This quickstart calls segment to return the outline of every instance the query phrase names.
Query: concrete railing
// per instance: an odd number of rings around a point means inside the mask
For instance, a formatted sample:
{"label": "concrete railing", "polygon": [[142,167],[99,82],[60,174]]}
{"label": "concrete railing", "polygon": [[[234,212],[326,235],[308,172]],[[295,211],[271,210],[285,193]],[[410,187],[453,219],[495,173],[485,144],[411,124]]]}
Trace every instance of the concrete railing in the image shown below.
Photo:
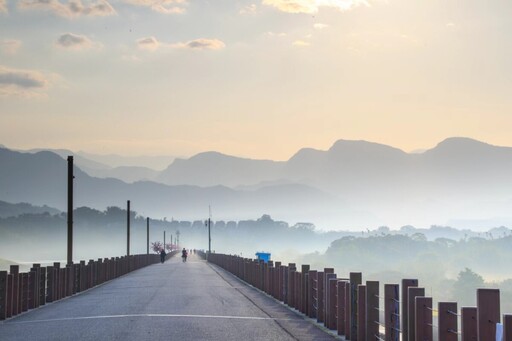
{"label": "concrete railing", "polygon": [[[19,265],[10,265],[10,271],[0,271],[0,321],[9,318],[31,309],[37,308],[50,302],[54,302],[64,298],[86,290],[146,266],[160,262],[160,255],[154,254],[144,254],[94,260],[84,261],[64,266],[57,262],[50,266],[42,267],[38,264],[34,264],[30,271],[23,273],[19,273]],[[174,251],[167,254],[168,259],[178,252]]]}
{"label": "concrete railing", "polygon": [[[208,261],[221,267],[253,286],[322,324],[327,328],[344,336],[346,340],[372,341],[376,340],[395,341],[403,340],[414,341],[431,341],[435,338],[440,341],[464,340],[492,341],[496,340],[497,329],[503,328],[503,340],[512,341],[512,315],[506,314],[500,317],[500,293],[498,289],[476,289],[477,307],[462,307],[459,312],[456,302],[439,302],[436,310],[432,305],[432,298],[425,295],[425,289],[420,287],[417,279],[403,279],[400,284],[384,284],[384,294],[380,293],[380,282],[373,281],[362,282],[362,273],[356,272],[350,273],[348,278],[338,278],[332,268],[326,268],[321,271],[311,270],[309,265],[302,265],[299,272],[294,262],[284,266],[279,262],[268,262],[221,254],[208,254]],[[434,324],[434,315],[437,320]]]}

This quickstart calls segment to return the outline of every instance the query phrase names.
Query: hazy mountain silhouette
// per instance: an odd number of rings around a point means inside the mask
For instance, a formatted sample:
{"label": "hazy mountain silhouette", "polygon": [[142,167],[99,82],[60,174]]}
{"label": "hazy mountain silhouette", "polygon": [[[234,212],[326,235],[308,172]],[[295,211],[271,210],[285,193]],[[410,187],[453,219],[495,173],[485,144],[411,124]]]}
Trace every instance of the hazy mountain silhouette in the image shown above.
{"label": "hazy mountain silhouette", "polygon": [[[319,190],[301,184],[266,187],[252,191],[235,190],[224,186],[204,187],[183,185],[177,186],[169,186],[154,182],[142,181],[131,184],[112,178],[103,179],[90,176],[75,166],[75,207],[84,206],[100,209],[104,209],[109,206],[123,206],[129,198],[132,202],[133,209],[143,215],[157,217],[175,217],[181,219],[195,219],[207,216],[209,204],[213,206],[216,217],[220,219],[244,219],[266,213],[292,221],[308,221],[315,217],[320,219],[322,215],[341,208],[339,212],[347,217],[351,214],[338,199]],[[53,152],[22,153],[0,148],[0,200],[11,202],[29,202],[36,205],[48,205],[64,210],[66,206],[67,162]]]}
{"label": "hazy mountain silhouette", "polygon": [[[101,209],[108,205],[118,205],[127,199],[144,201],[148,213],[168,216],[179,214],[190,216],[214,203],[224,212],[236,212],[236,218],[244,219],[244,213],[251,217],[266,213],[292,222],[301,220],[341,227],[362,227],[380,225],[400,226],[410,224],[422,227],[449,222],[482,223],[494,221],[504,224],[512,221],[509,208],[512,203],[512,148],[494,146],[467,138],[449,138],[423,153],[408,153],[385,145],[363,141],[338,140],[329,150],[302,149],[286,162],[240,158],[215,152],[200,153],[188,159],[177,159],[166,169],[156,174],[149,172],[148,178],[171,185],[167,186],[154,182],[142,181],[130,185],[115,179],[100,179],[80,174],[82,187],[76,196],[85,205]],[[20,154],[11,158],[20,159],[18,165],[3,167],[0,172],[1,199],[12,202],[24,201],[40,205],[45,204],[60,208],[65,205],[65,161],[54,154],[34,153],[30,162],[26,161],[28,154]],[[141,178],[129,168],[122,171],[126,174],[119,177],[129,181]],[[25,186],[21,186],[27,169],[36,174]],[[50,174],[61,182],[50,185],[52,181],[45,179]],[[51,191],[56,194],[53,202],[45,199]],[[12,162],[4,157],[1,161],[3,165]],[[5,173],[9,169],[16,174]]]}
{"label": "hazy mountain silhouette", "polygon": [[196,155],[188,159],[177,159],[156,178],[157,181],[171,185],[192,184],[200,186],[211,186],[222,185],[230,187],[235,187],[241,185],[251,185],[262,182],[276,179],[282,168],[283,163],[274,161],[262,160],[255,160],[225,155],[217,152],[204,152]]}

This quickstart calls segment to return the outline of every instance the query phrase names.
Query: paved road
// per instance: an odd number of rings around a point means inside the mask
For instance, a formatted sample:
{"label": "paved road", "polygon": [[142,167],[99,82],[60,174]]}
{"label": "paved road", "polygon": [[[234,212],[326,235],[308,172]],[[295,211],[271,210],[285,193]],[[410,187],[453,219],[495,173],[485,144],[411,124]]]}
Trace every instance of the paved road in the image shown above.
{"label": "paved road", "polygon": [[34,310],[15,318],[0,323],[0,340],[140,340],[231,340],[235,341],[262,340],[334,340],[331,336],[280,303],[250,287],[222,269],[192,256],[186,263],[182,263],[180,257],[172,258],[164,264],[153,265],[136,271],[76,296]]}

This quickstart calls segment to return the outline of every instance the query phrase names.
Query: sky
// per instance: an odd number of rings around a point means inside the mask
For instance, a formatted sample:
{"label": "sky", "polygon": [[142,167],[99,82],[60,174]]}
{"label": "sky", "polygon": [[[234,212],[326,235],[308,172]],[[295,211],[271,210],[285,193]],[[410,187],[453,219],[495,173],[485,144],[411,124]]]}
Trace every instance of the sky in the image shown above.
{"label": "sky", "polygon": [[449,136],[466,136],[497,145],[512,146],[512,19],[512,0],[257,0],[249,1],[227,0],[0,0],[0,143],[11,148],[63,148],[100,154],[189,156],[202,151],[214,150],[233,155],[262,159],[286,160],[303,147],[327,149],[338,139],[366,140],[387,144],[408,151],[432,147]]}

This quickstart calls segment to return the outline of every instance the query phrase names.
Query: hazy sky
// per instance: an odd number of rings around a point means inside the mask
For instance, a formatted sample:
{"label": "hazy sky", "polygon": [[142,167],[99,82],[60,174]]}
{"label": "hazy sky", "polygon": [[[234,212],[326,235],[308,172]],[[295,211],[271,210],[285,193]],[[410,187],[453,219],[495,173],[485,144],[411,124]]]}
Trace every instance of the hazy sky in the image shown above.
{"label": "hazy sky", "polygon": [[224,0],[0,0],[0,143],[13,148],[53,147],[101,153],[190,155],[207,149],[252,158],[287,159],[301,147],[327,148],[337,139],[362,139],[389,144],[407,151],[419,148],[430,148],[448,136],[468,136],[494,144],[512,146],[512,0],[256,0],[250,1]]}

